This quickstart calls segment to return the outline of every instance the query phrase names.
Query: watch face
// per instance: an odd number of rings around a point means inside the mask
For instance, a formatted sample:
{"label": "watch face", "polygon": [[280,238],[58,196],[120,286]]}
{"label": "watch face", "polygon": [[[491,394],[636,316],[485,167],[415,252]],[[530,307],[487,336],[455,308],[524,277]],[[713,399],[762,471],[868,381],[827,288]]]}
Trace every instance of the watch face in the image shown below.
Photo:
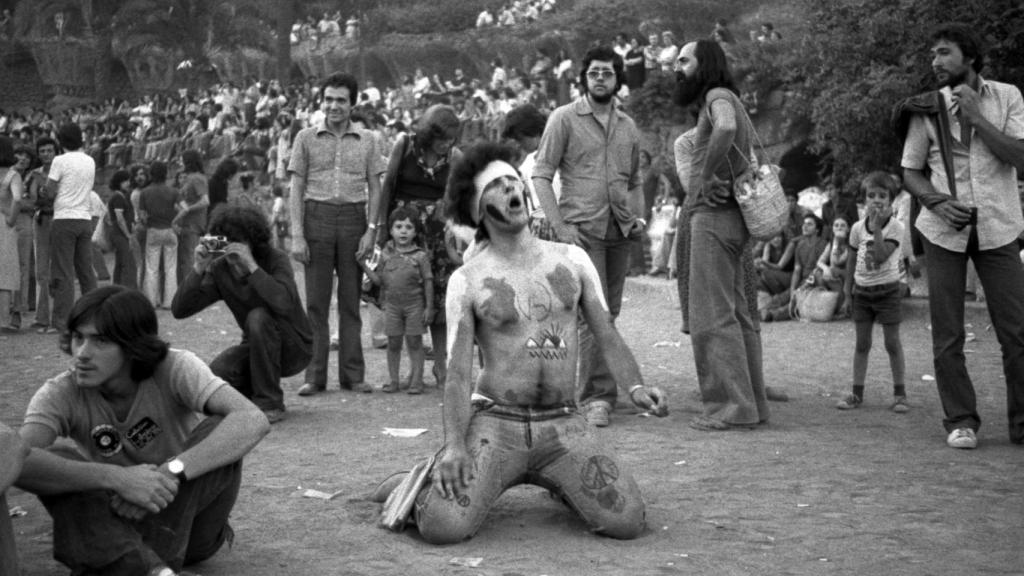
{"label": "watch face", "polygon": [[168,469],[171,473],[176,475],[182,473],[184,469],[184,463],[176,458],[168,463]]}

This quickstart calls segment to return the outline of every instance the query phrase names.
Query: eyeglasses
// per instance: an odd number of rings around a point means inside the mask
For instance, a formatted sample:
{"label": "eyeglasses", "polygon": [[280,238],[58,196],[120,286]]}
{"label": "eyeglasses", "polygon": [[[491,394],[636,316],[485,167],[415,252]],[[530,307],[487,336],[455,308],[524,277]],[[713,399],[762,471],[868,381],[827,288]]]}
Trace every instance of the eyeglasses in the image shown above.
{"label": "eyeglasses", "polygon": [[589,79],[595,80],[602,79],[610,79],[615,78],[616,74],[614,70],[592,70],[587,72],[586,75]]}

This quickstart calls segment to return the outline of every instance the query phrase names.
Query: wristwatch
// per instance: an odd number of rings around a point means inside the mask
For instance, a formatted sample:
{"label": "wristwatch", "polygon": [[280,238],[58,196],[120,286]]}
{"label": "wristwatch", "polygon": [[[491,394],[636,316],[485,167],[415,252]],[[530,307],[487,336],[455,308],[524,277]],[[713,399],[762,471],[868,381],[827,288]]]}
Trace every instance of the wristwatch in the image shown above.
{"label": "wristwatch", "polygon": [[178,479],[182,483],[186,482],[187,478],[185,472],[185,465],[177,456],[167,462],[168,471]]}

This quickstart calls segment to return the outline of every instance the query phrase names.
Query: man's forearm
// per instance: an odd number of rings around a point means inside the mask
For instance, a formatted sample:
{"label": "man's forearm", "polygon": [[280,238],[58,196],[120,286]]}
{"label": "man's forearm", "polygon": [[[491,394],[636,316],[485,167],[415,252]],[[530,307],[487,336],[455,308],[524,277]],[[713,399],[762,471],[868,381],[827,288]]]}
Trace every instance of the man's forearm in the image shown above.
{"label": "man's forearm", "polygon": [[559,211],[552,184],[552,180],[544,177],[533,177],[532,182],[546,219],[554,226],[562,225],[564,222]]}
{"label": "man's forearm", "polygon": [[119,466],[92,462],[71,460],[52,453],[45,449],[33,448],[26,460],[16,484],[19,488],[38,495],[44,495],[101,490],[115,490],[114,471]]}
{"label": "man's forearm", "polygon": [[269,430],[265,416],[259,410],[251,410],[228,413],[207,438],[178,456],[186,465],[186,474],[189,479],[193,479],[213,470],[238,461],[260,442]]}
{"label": "man's forearm", "polygon": [[305,180],[296,175],[292,175],[291,180],[291,190],[289,196],[289,232],[293,238],[299,238],[304,240],[304,200],[306,185]]}
{"label": "man's forearm", "polygon": [[950,200],[951,196],[937,192],[931,183],[924,175],[922,171],[914,169],[904,168],[904,186],[911,195],[927,208],[932,209],[938,204]]}

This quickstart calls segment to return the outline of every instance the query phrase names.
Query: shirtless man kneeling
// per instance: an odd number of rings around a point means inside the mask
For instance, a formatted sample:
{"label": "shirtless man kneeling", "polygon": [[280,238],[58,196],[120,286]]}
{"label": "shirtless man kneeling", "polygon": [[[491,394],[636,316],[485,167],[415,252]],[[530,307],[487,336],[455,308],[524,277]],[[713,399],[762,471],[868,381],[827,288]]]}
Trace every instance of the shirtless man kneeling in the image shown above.
{"label": "shirtless man kneeling", "polygon": [[[449,366],[443,409],[445,444],[434,466],[431,482],[417,495],[414,517],[422,538],[434,544],[455,543],[472,537],[501,493],[522,482],[541,486],[559,495],[599,534],[627,540],[639,536],[645,527],[643,501],[633,477],[618,465],[602,440],[575,407],[575,383],[578,354],[577,315],[580,310],[592,329],[617,382],[637,406],[658,416],[668,415],[667,398],[660,389],[643,386],[638,364],[611,322],[596,271],[585,251],[575,246],[538,240],[529,232],[523,182],[511,164],[514,152],[503,145],[484,143],[470,149],[453,169],[447,200],[449,214],[456,223],[478,227],[476,248],[449,280],[446,302],[448,325]],[[484,366],[474,383],[472,374],[474,340],[480,345]],[[387,482],[378,491],[377,498],[386,497]]]}

